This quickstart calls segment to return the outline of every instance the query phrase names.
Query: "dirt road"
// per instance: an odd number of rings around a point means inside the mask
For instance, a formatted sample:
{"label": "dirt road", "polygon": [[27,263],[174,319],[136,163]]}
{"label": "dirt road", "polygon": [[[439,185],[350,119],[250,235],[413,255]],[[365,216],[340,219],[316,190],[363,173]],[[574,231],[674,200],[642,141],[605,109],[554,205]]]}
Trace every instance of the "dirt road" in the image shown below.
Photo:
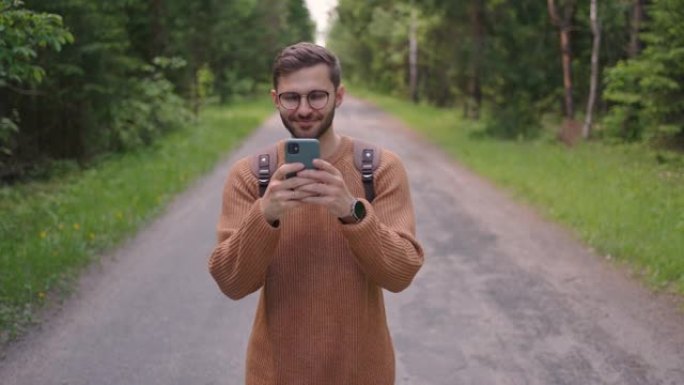
{"label": "dirt road", "polygon": [[[411,287],[400,294],[386,294],[390,326],[397,351],[397,384],[427,385],[560,384],[684,385],[684,317],[671,300],[652,295],[576,241],[564,230],[545,221],[444,156],[441,152],[400,126],[397,121],[356,100],[348,99],[337,114],[336,127],[340,132],[374,141],[400,154],[409,172],[418,221],[418,236],[426,250],[426,263]],[[245,350],[257,298],[255,294],[235,303],[221,295],[207,272],[206,261],[212,248],[221,190],[230,163],[286,135],[278,119],[273,118],[209,175],[176,200],[162,216],[139,235],[86,274],[73,298],[39,329],[11,348],[0,365],[0,382],[4,385],[177,385],[242,384]]]}

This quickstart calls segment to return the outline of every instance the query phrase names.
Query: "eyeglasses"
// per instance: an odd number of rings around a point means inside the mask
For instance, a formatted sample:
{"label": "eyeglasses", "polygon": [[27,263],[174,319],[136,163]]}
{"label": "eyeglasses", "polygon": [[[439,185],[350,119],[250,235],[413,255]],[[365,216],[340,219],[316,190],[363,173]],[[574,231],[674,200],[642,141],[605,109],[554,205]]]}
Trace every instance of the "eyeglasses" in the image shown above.
{"label": "eyeglasses", "polygon": [[305,94],[300,94],[296,92],[284,92],[277,95],[281,106],[289,110],[296,110],[300,105],[301,98],[305,96],[309,105],[313,109],[322,109],[327,105],[329,98],[329,94],[327,91],[319,90],[315,90]]}

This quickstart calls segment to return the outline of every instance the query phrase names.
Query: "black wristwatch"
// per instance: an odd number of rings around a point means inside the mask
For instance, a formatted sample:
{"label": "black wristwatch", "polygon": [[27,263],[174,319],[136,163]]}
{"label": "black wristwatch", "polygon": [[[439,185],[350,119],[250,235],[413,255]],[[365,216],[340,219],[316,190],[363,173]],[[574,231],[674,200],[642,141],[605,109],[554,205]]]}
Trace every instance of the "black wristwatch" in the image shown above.
{"label": "black wristwatch", "polygon": [[355,199],[352,204],[350,208],[350,213],[346,216],[338,219],[344,224],[348,224],[359,223],[366,215],[366,210],[363,202],[358,199]]}

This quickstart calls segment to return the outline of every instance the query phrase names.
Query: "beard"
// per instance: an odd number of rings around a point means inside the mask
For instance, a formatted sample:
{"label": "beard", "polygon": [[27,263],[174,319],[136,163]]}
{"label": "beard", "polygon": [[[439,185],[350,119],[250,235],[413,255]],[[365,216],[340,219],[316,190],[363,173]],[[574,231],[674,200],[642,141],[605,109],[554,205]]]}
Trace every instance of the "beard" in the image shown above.
{"label": "beard", "polygon": [[333,107],[331,111],[326,115],[323,118],[320,122],[319,126],[313,136],[309,135],[304,136],[297,133],[294,124],[289,120],[281,113],[280,114],[281,119],[283,123],[286,128],[290,133],[293,138],[313,138],[318,139],[322,136],[329,130],[332,125],[335,113],[335,108]]}

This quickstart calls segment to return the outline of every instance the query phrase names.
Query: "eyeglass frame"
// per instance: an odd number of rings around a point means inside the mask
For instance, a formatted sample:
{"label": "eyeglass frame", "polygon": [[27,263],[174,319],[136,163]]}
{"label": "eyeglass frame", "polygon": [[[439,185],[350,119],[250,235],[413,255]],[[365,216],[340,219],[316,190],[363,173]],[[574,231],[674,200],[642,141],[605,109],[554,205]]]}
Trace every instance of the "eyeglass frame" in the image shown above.
{"label": "eyeglass frame", "polygon": [[[291,111],[295,110],[301,106],[302,97],[306,97],[306,101],[310,108],[316,110],[320,110],[325,108],[328,104],[330,100],[330,92],[323,90],[313,90],[309,92],[304,94],[292,91],[288,91],[277,94],[277,98],[281,106],[287,110]],[[309,95],[316,92],[323,92],[326,96],[326,100],[324,105],[318,108],[314,107],[311,103],[309,99]],[[282,95],[286,94],[295,94],[299,96],[298,101],[296,106],[292,108],[289,108],[285,106],[281,99]]]}

